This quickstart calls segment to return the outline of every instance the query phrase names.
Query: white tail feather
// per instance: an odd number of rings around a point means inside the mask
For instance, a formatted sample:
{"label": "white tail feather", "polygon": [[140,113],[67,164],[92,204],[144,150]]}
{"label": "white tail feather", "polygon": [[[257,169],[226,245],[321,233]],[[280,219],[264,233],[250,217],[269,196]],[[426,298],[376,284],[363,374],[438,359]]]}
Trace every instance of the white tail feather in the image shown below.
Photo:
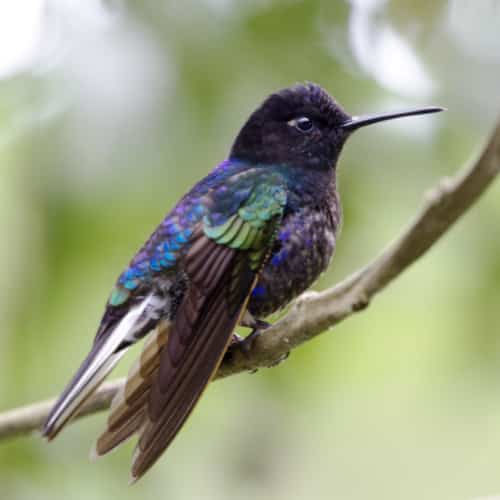
{"label": "white tail feather", "polygon": [[149,295],[142,302],[127,313],[97,350],[93,350],[84,362],[87,366],[82,373],[77,374],[53,408],[44,428],[44,434],[53,438],[63,426],[76,412],[82,404],[97,388],[123,355],[131,344],[138,340],[137,334],[143,329],[153,316],[157,316],[161,300],[158,296]]}

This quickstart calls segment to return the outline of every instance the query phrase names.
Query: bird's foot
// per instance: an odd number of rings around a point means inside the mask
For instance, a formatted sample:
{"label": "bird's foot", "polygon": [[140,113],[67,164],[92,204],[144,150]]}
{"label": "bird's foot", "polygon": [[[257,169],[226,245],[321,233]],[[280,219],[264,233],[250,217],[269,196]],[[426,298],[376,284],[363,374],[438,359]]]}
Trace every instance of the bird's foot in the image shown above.
{"label": "bird's foot", "polygon": [[[261,320],[254,319],[253,321],[251,333],[245,338],[240,338],[239,347],[245,356],[248,358],[250,352],[253,347],[256,338],[260,336],[265,329],[269,328],[271,324]],[[268,367],[273,367],[279,365],[289,357],[291,351],[288,351],[280,356],[268,365]],[[250,373],[254,373],[258,370],[256,369]]]}
{"label": "bird's foot", "polygon": [[255,320],[251,331],[245,338],[239,337],[239,341],[233,346],[237,348],[248,358],[251,351],[254,345],[256,339],[261,335],[263,331],[271,326],[271,324],[261,320]]}
{"label": "bird's foot", "polygon": [[[272,325],[262,320],[255,320],[252,326],[252,330],[246,337],[242,337],[238,334],[234,333],[227,351],[224,358],[232,359],[234,355],[235,351],[240,351],[245,358],[249,359],[251,351],[254,345],[255,340],[261,335],[264,330]],[[257,372],[257,369],[253,369],[251,373]]]}

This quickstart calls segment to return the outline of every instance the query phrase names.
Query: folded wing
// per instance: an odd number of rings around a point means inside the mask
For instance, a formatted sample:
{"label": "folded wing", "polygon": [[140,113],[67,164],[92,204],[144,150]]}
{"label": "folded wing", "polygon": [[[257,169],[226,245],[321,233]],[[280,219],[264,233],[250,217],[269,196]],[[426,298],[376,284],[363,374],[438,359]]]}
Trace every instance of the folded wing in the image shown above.
{"label": "folded wing", "polygon": [[164,327],[164,336],[150,350],[131,374],[124,390],[117,398],[108,422],[108,427],[98,440],[96,450],[98,455],[105,453],[135,432],[139,433],[132,470],[133,479],[137,479],[150,468],[173,439],[193,409],[220,363],[234,330],[246,308],[247,301],[271,249],[284,208],[285,198],[283,189],[278,185],[260,182],[255,184],[237,211],[222,222],[216,217],[206,216],[194,232],[192,244],[183,261],[183,267],[188,285],[173,322]]}

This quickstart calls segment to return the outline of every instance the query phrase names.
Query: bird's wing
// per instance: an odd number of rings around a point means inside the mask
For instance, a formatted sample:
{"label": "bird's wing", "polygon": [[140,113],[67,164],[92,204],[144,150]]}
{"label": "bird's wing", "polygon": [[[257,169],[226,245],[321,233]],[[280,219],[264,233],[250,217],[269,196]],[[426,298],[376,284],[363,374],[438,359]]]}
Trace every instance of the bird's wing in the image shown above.
{"label": "bird's wing", "polygon": [[[191,242],[193,230],[206,209],[202,204],[198,195],[184,198],[166,218],[132,260],[127,268],[121,275],[111,293],[91,350],[53,407],[42,429],[43,435],[50,439],[54,438],[87,399],[97,388],[128,348],[154,328],[160,319],[168,315],[173,300],[168,291],[176,279],[178,262],[186,252]],[[167,292],[158,292],[158,287]]]}
{"label": "bird's wing", "polygon": [[[245,309],[249,297],[272,246],[286,201],[285,192],[281,178],[260,172],[247,172],[228,181],[224,189],[216,190],[210,195],[209,210],[194,232],[192,243],[183,260],[183,268],[187,278],[188,286],[172,324],[164,326],[163,334],[144,357],[144,361],[133,370],[124,390],[118,398],[108,421],[108,428],[98,440],[96,450],[98,455],[105,453],[136,431],[140,433],[132,469],[133,478],[138,478],[148,470],[171,442],[189,415],[218,366],[230,340],[233,331]],[[228,207],[232,207],[234,194],[238,190],[246,192],[236,207],[228,213]]]}

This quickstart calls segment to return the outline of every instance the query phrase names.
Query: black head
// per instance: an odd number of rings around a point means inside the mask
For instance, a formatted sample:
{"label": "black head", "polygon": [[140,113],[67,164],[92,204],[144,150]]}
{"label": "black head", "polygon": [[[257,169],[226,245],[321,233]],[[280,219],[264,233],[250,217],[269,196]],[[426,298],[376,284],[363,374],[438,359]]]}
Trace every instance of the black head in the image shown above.
{"label": "black head", "polygon": [[297,166],[312,168],[329,168],[334,166],[345,141],[352,131],[365,125],[398,117],[441,111],[441,108],[426,108],[390,114],[364,117],[351,117],[341,107],[324,89],[317,85],[309,83],[286,88],[269,96],[263,103],[250,117],[239,133],[232,148],[230,157],[255,163]]}

